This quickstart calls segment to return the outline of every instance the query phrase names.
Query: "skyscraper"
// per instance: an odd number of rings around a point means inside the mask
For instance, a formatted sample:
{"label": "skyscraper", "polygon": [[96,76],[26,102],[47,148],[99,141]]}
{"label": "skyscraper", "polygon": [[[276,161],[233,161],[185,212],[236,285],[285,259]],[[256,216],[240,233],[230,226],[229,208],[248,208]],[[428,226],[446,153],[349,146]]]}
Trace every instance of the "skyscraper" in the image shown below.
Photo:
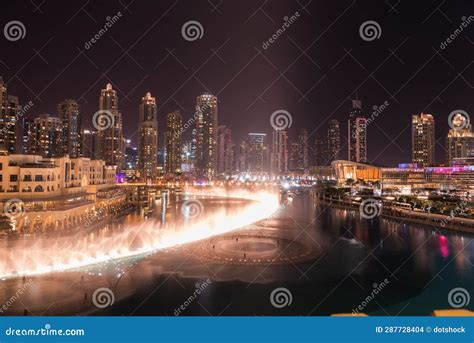
{"label": "skyscraper", "polygon": [[82,146],[82,140],[81,136],[82,132],[80,110],[78,103],[74,100],[70,99],[66,99],[57,105],[58,116],[62,122],[62,147],[63,153],[75,158],[81,156]]}
{"label": "skyscraper", "polygon": [[82,134],[81,135],[82,139],[82,143],[81,145],[82,149],[81,152],[81,156],[86,157],[93,159],[99,159],[98,142],[98,136],[97,131],[85,129],[86,130],[82,130]]}
{"label": "skyscraper", "polygon": [[466,118],[460,114],[455,114],[453,122],[453,128],[450,129],[446,139],[446,161],[447,165],[474,165],[474,134],[472,131],[472,126],[466,123]]}
{"label": "skyscraper", "polygon": [[0,76],[0,148],[5,150],[11,154],[15,153],[16,149],[17,141],[16,142],[17,134],[17,113],[19,109],[19,104],[18,97],[9,95],[7,93],[7,85],[4,83],[2,78]]}
{"label": "skyscraper", "polygon": [[166,146],[166,173],[176,173],[181,172],[181,167],[182,141],[181,143],[182,117],[180,111],[176,110],[177,111],[172,112],[167,115],[167,127],[165,136]]}
{"label": "skyscraper", "polygon": [[27,116],[23,116],[19,119],[21,122],[22,132],[21,137],[22,135],[21,148],[21,154],[27,154],[29,153],[29,149],[32,144],[33,138],[33,134],[34,120],[31,118]]}
{"label": "skyscraper", "polygon": [[110,120],[110,124],[105,127],[101,127],[100,123],[94,123],[94,124],[98,130],[98,139],[100,155],[100,158],[104,160],[107,165],[116,165],[118,170],[122,169],[124,162],[124,143],[122,127],[122,118],[121,114],[118,110],[118,101],[117,92],[112,89],[112,85],[108,83],[105,89],[101,89],[101,94],[99,98],[99,111]]}
{"label": "skyscraper", "polygon": [[265,172],[265,168],[266,144],[266,134],[262,133],[249,133],[247,139],[248,143],[247,160],[247,171],[254,173],[260,173]]}
{"label": "skyscraper", "polygon": [[230,128],[225,126],[219,126],[218,129],[217,154],[217,174],[231,174],[234,170],[234,145],[232,139],[232,132]]}
{"label": "skyscraper", "polygon": [[206,93],[197,97],[196,114],[196,157],[195,155],[196,165],[195,165],[198,175],[211,179],[215,178],[217,167],[217,137],[218,115],[217,98],[216,96]]}
{"label": "skyscraper", "polygon": [[44,157],[59,157],[63,155],[62,144],[62,122],[60,118],[52,116],[48,114],[44,114],[34,119],[31,131],[33,135],[29,141],[28,153],[33,154],[40,155]]}
{"label": "skyscraper", "polygon": [[367,134],[366,130],[367,124],[367,119],[363,113],[361,101],[357,99],[352,100],[352,109],[349,115],[348,124],[348,160],[356,162],[367,162]]}
{"label": "skyscraper", "polygon": [[314,159],[315,166],[322,166],[327,165],[325,157],[325,145],[323,140],[318,136],[316,136],[315,140]]}
{"label": "skyscraper", "polygon": [[249,144],[247,139],[243,140],[239,146],[239,155],[238,166],[239,172],[243,173],[244,172],[248,172],[249,159],[248,158]]}
{"label": "skyscraper", "polygon": [[298,149],[297,158],[296,169],[300,170],[304,170],[308,168],[308,132],[306,129],[302,129],[298,131]]}
{"label": "skyscraper", "polygon": [[156,99],[152,97],[150,92],[147,92],[144,97],[142,97],[139,107],[138,138],[138,169],[142,178],[147,179],[154,179],[157,175],[157,164],[158,142],[158,129],[157,114]]}
{"label": "skyscraper", "polygon": [[429,114],[420,113],[422,114],[412,116],[412,162],[424,166],[429,166],[435,164],[435,124],[433,116]]}
{"label": "skyscraper", "polygon": [[287,148],[288,140],[288,136],[287,131],[281,130],[273,130],[272,143],[271,168],[272,177],[276,177],[282,174],[286,174],[288,171],[288,146]]}
{"label": "skyscraper", "polygon": [[292,142],[290,143],[289,152],[289,170],[294,171],[300,170],[299,165],[299,159],[300,147],[298,142]]}
{"label": "skyscraper", "polygon": [[327,143],[325,160],[325,164],[330,165],[332,161],[337,160],[340,147],[340,131],[339,122],[335,119],[331,119],[328,124],[327,137]]}

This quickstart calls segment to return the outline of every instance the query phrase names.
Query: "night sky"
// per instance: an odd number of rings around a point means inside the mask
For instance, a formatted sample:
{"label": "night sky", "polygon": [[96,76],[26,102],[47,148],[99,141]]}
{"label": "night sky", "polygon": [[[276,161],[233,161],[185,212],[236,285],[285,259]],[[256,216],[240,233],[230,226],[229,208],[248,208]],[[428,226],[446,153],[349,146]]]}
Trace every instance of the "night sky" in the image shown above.
{"label": "night sky", "polygon": [[[436,121],[437,163],[444,162],[444,141],[448,128],[447,118],[451,111],[458,109],[473,113],[473,65],[474,21],[443,50],[439,47],[461,24],[464,16],[474,15],[473,2],[465,0],[437,1],[394,0],[360,1],[341,0],[323,1],[310,0],[286,1],[217,0],[169,1],[70,1],[2,1],[1,26],[13,20],[21,21],[26,29],[26,37],[13,42],[0,35],[0,74],[8,84],[8,93],[19,96],[23,105],[33,100],[34,106],[26,115],[34,116],[44,113],[56,114],[56,104],[66,98],[75,98],[81,104],[85,127],[91,127],[92,114],[98,110],[99,91],[109,82],[118,90],[125,137],[137,142],[138,103],[148,90],[157,98],[161,143],[166,113],[180,109],[185,121],[192,116],[197,95],[206,91],[217,95],[219,100],[219,124],[231,126],[236,144],[249,132],[271,133],[270,116],[276,110],[287,110],[292,116],[290,138],[295,139],[296,129],[308,128],[311,144],[317,134],[325,136],[327,121],[333,118],[340,120],[342,133],[340,158],[347,158],[347,119],[351,104],[349,99],[357,93],[368,116],[374,107],[388,101],[389,105],[368,128],[368,155],[370,162],[385,165],[393,165],[411,160],[411,144],[410,125],[411,115],[422,111],[433,114]],[[369,20],[377,21],[381,28],[380,38],[366,42],[359,36],[359,26]],[[181,31],[183,24],[191,20],[199,21],[203,28],[203,38],[193,41],[184,40]],[[267,50],[261,46],[284,24],[284,17],[293,15],[297,10],[300,16]],[[88,50],[84,45],[105,25],[107,16],[112,16],[121,11],[122,17]]]}

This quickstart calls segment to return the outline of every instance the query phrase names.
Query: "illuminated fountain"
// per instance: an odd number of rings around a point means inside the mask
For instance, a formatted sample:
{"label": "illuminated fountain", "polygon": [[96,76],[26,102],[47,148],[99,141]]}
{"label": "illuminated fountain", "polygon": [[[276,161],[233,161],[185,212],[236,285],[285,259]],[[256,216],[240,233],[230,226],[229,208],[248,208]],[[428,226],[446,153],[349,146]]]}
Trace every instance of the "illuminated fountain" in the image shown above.
{"label": "illuminated fountain", "polygon": [[221,209],[209,215],[199,213],[199,200],[189,200],[189,213],[182,212],[188,216],[183,225],[171,224],[162,224],[158,219],[130,225],[123,230],[107,232],[81,232],[72,236],[56,238],[27,238],[16,241],[4,242],[0,247],[0,278],[18,277],[24,275],[33,275],[68,270],[106,262],[115,259],[148,254],[158,250],[201,240],[240,228],[271,216],[278,208],[278,194],[270,192],[253,192],[238,190],[216,189],[211,190],[207,189],[190,189],[185,193],[193,199],[201,197],[216,196],[227,198],[237,198],[250,200],[244,207],[230,211],[225,209]]}

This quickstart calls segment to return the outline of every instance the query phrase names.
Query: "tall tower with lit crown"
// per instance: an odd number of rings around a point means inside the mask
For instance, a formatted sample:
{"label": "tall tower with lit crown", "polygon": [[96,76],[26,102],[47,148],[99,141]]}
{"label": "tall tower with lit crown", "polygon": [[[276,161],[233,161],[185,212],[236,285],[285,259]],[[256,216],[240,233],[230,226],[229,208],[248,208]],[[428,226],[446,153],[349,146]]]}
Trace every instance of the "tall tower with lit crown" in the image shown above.
{"label": "tall tower with lit crown", "polygon": [[355,162],[367,162],[367,134],[366,130],[367,124],[367,119],[364,114],[362,110],[362,105],[361,100],[356,99],[352,101],[352,109],[349,115],[348,124],[348,160]]}
{"label": "tall tower with lit crown", "polygon": [[113,165],[117,166],[117,170],[119,170],[123,167],[124,161],[123,150],[124,152],[124,144],[122,122],[122,118],[121,114],[118,110],[118,101],[117,92],[112,89],[112,85],[108,83],[105,89],[101,89],[101,94],[99,98],[99,110],[107,116],[111,115],[110,121],[110,125],[108,125],[104,128],[98,127],[98,139],[100,155],[100,158],[104,160],[107,165]]}
{"label": "tall tower with lit crown", "polygon": [[450,129],[446,138],[446,159],[447,165],[474,165],[474,132],[472,131],[472,127],[467,120],[462,114],[458,113],[454,115],[452,122],[452,128]]}

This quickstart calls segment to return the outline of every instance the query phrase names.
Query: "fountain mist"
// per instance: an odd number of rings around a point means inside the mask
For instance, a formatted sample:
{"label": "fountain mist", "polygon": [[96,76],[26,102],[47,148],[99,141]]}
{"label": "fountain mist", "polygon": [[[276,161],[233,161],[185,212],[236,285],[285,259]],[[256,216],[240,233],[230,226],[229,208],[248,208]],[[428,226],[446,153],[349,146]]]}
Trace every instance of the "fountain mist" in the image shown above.
{"label": "fountain mist", "polygon": [[204,239],[231,231],[271,216],[278,209],[278,197],[276,193],[220,189],[207,190],[190,189],[185,193],[189,196],[217,196],[227,198],[238,198],[251,200],[243,209],[237,209],[231,213],[223,209],[208,215],[204,214],[197,217],[190,217],[181,224],[163,224],[157,220],[151,220],[138,224],[134,224],[127,226],[122,230],[106,232],[81,232],[67,237],[51,238],[33,238],[29,237],[12,242],[3,242],[0,248],[0,278],[6,278],[47,273],[72,269],[105,262],[110,260],[146,254],[159,250]]}

